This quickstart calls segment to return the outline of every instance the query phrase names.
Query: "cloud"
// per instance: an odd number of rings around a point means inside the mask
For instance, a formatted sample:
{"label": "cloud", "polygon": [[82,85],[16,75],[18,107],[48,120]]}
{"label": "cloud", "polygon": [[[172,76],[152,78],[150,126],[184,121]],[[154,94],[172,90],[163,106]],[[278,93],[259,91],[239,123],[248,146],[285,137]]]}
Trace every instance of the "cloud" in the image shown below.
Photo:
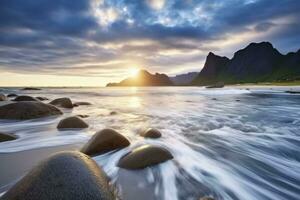
{"label": "cloud", "polygon": [[271,22],[263,22],[261,23],[260,23],[255,26],[255,30],[259,32],[264,32],[269,30],[273,27],[277,25]]}
{"label": "cloud", "polygon": [[156,10],[161,10],[164,6],[165,4],[165,0],[147,0],[147,2],[151,8],[155,9]]}
{"label": "cloud", "polygon": [[210,51],[227,55],[242,47],[248,42],[264,40],[268,40],[274,43],[276,47],[285,52],[295,50],[300,41],[299,30],[300,25],[299,18],[300,2],[296,0],[284,0],[275,2],[271,0],[230,0],[226,1],[216,0],[143,0],[139,1],[125,0],[59,0],[55,1],[49,0],[0,0],[0,71],[19,73],[37,73],[56,74],[105,77],[109,74],[115,77],[124,73],[127,69],[137,65],[162,72],[169,73],[184,71],[188,69],[200,71],[206,55]]}

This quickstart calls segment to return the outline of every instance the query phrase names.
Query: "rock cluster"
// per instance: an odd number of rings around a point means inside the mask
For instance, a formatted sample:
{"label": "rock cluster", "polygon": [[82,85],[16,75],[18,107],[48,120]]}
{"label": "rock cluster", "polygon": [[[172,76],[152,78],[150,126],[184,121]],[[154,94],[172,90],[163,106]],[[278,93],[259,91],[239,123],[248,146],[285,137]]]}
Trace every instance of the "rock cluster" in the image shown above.
{"label": "rock cluster", "polygon": [[[81,152],[62,152],[51,157],[44,161],[34,168],[16,184],[0,198],[5,200],[7,199],[11,200],[18,199],[31,200],[42,199],[46,200],[63,199],[88,199],[112,200],[118,199],[115,194],[114,188],[109,185],[109,181],[102,169],[88,156],[96,156],[110,152],[119,150],[130,146],[130,141],[123,135],[112,129],[104,129],[95,133],[93,137],[82,147]],[[91,105],[87,102],[78,102],[73,104],[69,98],[61,98],[53,100],[48,104],[41,102],[48,99],[44,97],[39,97],[8,95],[11,97],[16,97],[13,102],[0,106],[0,119],[19,120],[25,120],[64,114],[57,106],[65,108],[72,108],[81,105]],[[155,165],[173,159],[172,154],[166,149],[162,147],[151,145],[144,145],[133,149],[119,160],[117,164],[118,167],[131,170],[141,169]],[[89,125],[81,119],[87,117],[87,115],[78,115],[65,118],[60,121],[57,126],[58,130],[71,129],[78,129],[87,128]],[[162,136],[158,130],[150,128],[139,134],[143,137],[148,138],[158,138]],[[17,139],[17,136],[5,133],[0,133],[0,142],[3,142]],[[0,96],[5,102],[8,98],[4,95]],[[117,114],[112,112],[111,114]]]}

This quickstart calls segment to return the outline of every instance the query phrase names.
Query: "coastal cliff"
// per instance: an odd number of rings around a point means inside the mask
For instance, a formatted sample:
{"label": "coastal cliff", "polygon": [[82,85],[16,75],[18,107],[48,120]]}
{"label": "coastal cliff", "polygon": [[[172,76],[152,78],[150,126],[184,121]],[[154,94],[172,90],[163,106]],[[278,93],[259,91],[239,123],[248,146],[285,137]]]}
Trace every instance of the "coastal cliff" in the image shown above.
{"label": "coastal cliff", "polygon": [[268,82],[279,82],[299,80],[300,78],[300,49],[295,53],[289,53],[285,55],[281,54],[278,50],[274,48],[272,44],[268,42],[262,42],[260,43],[250,43],[247,47],[236,52],[232,59],[216,55],[210,52],[207,57],[203,68],[196,78],[192,81],[192,85],[201,85],[214,84],[218,82],[223,82],[227,84],[245,83]]}

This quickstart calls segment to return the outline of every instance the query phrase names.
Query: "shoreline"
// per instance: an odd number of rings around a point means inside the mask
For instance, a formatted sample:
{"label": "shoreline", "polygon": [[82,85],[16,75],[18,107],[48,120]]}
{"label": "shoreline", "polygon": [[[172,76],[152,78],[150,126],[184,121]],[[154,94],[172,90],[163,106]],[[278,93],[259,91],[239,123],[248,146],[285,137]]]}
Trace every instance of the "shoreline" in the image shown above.
{"label": "shoreline", "polygon": [[[14,88],[15,89],[21,89],[27,87],[32,87],[42,89],[70,89],[75,88],[73,89],[80,88],[128,88],[135,87],[139,88],[156,87],[204,87],[208,85],[170,85],[168,86],[0,86],[0,88],[10,89]],[[268,82],[248,83],[243,83],[229,84],[225,84],[225,86],[300,86],[300,81],[292,81],[290,82]]]}

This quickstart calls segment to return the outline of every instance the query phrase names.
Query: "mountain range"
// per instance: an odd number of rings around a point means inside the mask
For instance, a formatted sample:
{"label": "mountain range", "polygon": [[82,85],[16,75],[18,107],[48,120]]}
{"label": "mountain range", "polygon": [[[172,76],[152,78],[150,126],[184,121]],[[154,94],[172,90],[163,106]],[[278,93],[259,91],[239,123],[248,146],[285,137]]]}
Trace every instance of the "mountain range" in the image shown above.
{"label": "mountain range", "polygon": [[177,76],[170,77],[171,81],[176,85],[188,85],[198,76],[199,72],[188,72],[188,73],[176,75]]}
{"label": "mountain range", "polygon": [[110,83],[106,86],[162,86],[185,85],[210,85],[220,83],[230,84],[247,83],[270,82],[287,82],[300,80],[300,50],[283,55],[268,42],[262,42],[258,43],[251,43],[246,47],[236,52],[232,58],[222,57],[211,52],[207,56],[204,66],[200,72],[192,72],[171,77],[169,77],[165,74],[160,74],[158,73],[152,74],[145,70],[140,70],[137,76],[128,78],[118,83]]}
{"label": "mountain range", "polygon": [[203,68],[196,78],[192,81],[192,85],[203,85],[214,84],[218,82],[222,82],[226,84],[246,83],[269,82],[280,82],[300,80],[300,49],[295,53],[292,52],[285,55],[281,54],[278,50],[274,48],[272,44],[268,42],[262,42],[260,43],[252,43],[243,49],[240,50],[235,53],[232,59],[225,57],[218,56],[211,52],[207,56],[205,64]]}

